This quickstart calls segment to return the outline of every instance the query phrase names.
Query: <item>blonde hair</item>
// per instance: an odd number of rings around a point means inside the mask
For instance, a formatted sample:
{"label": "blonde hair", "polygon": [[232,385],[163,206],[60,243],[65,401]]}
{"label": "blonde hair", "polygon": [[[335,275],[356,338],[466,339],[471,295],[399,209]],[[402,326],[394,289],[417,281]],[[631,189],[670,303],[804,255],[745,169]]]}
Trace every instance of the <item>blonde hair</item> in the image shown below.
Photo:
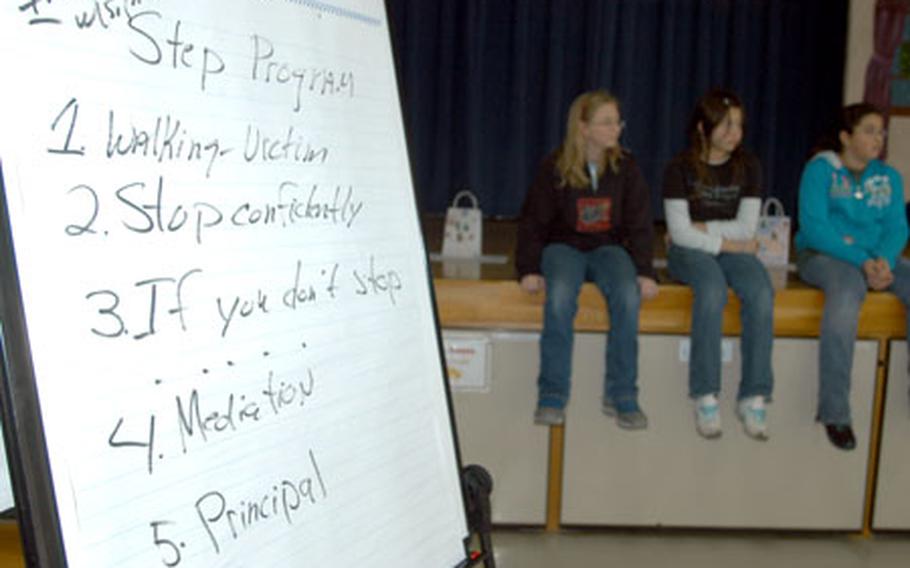
{"label": "blonde hair", "polygon": [[[556,167],[561,176],[560,187],[568,186],[573,188],[580,189],[588,186],[589,180],[586,171],[585,144],[581,131],[581,123],[588,122],[601,107],[607,104],[614,104],[619,112],[620,106],[618,99],[610,93],[604,90],[588,91],[580,95],[574,100],[569,110],[567,121],[566,135],[558,154],[556,161]],[[622,154],[622,149],[618,146],[604,150],[604,159],[597,164],[598,175],[602,174],[603,163],[607,164],[613,172],[618,172]]]}

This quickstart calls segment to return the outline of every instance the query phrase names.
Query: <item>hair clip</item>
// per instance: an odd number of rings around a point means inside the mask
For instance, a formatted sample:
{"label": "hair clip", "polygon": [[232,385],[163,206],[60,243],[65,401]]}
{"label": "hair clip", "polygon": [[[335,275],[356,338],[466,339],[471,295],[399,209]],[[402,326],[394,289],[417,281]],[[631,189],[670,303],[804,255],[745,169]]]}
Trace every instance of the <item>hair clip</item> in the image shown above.
{"label": "hair clip", "polygon": [[731,102],[729,98],[728,97],[724,97],[722,100],[722,101],[725,106],[730,106],[731,104]]}

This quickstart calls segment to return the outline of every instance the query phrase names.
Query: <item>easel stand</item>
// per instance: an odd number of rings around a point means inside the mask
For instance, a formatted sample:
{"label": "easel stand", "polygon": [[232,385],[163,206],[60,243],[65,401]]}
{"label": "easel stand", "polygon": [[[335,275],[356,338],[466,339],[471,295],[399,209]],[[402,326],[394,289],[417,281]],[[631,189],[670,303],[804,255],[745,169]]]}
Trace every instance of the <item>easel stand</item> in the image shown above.
{"label": "easel stand", "polygon": [[493,487],[493,481],[491,476],[485,468],[475,464],[466,466],[462,470],[462,478],[467,504],[467,518],[471,534],[477,536],[480,546],[480,552],[472,554],[470,566],[475,566],[482,562],[485,568],[495,568],[495,561],[491,538],[491,530],[492,526],[490,497]]}

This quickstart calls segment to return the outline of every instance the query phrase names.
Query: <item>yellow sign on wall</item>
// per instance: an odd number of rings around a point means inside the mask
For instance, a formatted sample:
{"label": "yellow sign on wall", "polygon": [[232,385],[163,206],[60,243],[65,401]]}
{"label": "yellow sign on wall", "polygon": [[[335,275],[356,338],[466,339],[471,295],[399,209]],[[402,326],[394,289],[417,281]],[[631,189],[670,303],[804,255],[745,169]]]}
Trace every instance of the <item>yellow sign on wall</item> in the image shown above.
{"label": "yellow sign on wall", "polygon": [[454,332],[443,332],[443,341],[447,370],[450,383],[453,390],[468,391],[489,391],[489,352],[491,343],[489,337],[483,334],[466,334]]}

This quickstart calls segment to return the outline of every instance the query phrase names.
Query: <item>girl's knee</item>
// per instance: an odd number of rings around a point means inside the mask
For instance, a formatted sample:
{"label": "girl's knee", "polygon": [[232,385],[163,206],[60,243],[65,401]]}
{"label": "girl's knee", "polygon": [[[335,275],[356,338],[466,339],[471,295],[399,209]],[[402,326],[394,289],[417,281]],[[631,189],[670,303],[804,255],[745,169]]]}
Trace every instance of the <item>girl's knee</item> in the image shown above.
{"label": "girl's knee", "polygon": [[756,316],[763,317],[773,317],[774,303],[774,291],[769,282],[767,286],[760,286],[753,290],[745,297],[742,300],[747,308],[753,312]]}
{"label": "girl's knee", "polygon": [[838,281],[825,283],[823,290],[825,294],[826,302],[832,302],[836,305],[843,305],[851,309],[856,308],[857,310],[864,300],[868,289],[867,282],[861,272],[858,271],[854,273],[844,273]]}
{"label": "girl's knee", "polygon": [[703,309],[713,309],[722,312],[728,301],[728,289],[726,281],[722,278],[710,277],[701,279],[697,284],[692,286],[696,304]]}
{"label": "girl's knee", "polygon": [[549,286],[549,282],[546,291],[546,306],[548,311],[553,311],[559,313],[574,313],[577,309],[578,289],[570,286]]}
{"label": "girl's knee", "polygon": [[858,322],[862,301],[855,301],[854,297],[837,299],[839,298],[826,298],[825,311],[826,318],[829,320],[829,324],[848,329],[855,327]]}
{"label": "girl's knee", "polygon": [[636,312],[640,309],[641,297],[637,279],[633,279],[621,282],[611,288],[606,299],[611,310],[621,308],[626,311],[632,311]]}

